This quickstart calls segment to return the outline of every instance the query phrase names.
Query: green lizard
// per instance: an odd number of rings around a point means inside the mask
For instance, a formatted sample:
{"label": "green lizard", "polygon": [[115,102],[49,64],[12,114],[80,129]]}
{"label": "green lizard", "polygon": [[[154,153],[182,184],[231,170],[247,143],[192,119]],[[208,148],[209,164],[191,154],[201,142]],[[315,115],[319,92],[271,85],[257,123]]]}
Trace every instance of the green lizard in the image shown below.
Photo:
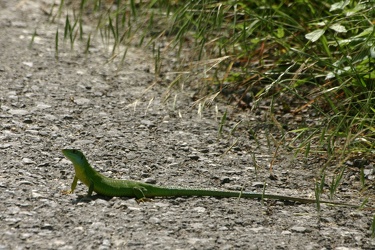
{"label": "green lizard", "polygon": [[[230,197],[260,199],[267,199],[289,201],[304,203],[316,203],[317,201],[313,199],[302,198],[278,195],[247,192],[229,191],[210,189],[187,188],[164,186],[160,186],[129,180],[112,179],[101,174],[91,167],[83,153],[78,150],[72,149],[63,149],[62,152],[73,164],[75,169],[75,176],[71,186],[71,190],[64,192],[67,193],[73,193],[79,180],[89,187],[88,196],[91,196],[93,191],[104,196],[116,196],[133,197],[139,200],[155,197],[169,197],[192,196]],[[330,201],[320,200],[320,203],[324,203],[338,205],[352,206],[359,207],[357,206],[334,201]]]}

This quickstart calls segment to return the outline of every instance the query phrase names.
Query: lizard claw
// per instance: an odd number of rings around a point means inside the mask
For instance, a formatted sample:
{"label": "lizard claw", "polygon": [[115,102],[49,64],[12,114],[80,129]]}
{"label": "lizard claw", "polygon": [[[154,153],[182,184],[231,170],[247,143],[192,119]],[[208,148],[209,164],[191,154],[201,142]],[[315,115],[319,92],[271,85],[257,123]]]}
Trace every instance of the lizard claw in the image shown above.
{"label": "lizard claw", "polygon": [[152,200],[152,199],[144,197],[142,198],[136,199],[136,202],[139,204],[143,202],[151,202]]}
{"label": "lizard claw", "polygon": [[65,195],[71,194],[74,193],[70,190],[64,190],[60,192]]}

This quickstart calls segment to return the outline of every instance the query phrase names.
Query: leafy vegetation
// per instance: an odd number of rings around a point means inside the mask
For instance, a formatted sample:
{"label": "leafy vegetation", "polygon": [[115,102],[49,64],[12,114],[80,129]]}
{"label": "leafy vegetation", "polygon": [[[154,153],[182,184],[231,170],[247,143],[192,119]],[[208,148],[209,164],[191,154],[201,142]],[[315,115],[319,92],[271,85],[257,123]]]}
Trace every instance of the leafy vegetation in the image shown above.
{"label": "leafy vegetation", "polygon": [[[173,51],[173,69],[178,72],[169,87],[182,82],[193,85],[200,91],[202,103],[211,102],[221,94],[235,100],[234,105],[255,111],[265,98],[271,99],[270,116],[282,136],[279,142],[307,156],[311,153],[325,154],[327,159],[338,159],[342,162],[352,156],[360,154],[368,157],[374,152],[375,76],[374,66],[375,56],[375,14],[373,1],[354,1],[314,0],[282,1],[262,0],[258,1],[230,0],[224,1],[202,0],[181,1],[177,0],[115,1],[83,0],[79,1],[63,1],[51,11],[51,20],[55,21],[57,17],[65,17],[64,38],[70,42],[72,49],[78,38],[88,54],[94,37],[99,36],[104,43],[112,46],[110,60],[117,57],[125,61],[128,44],[149,47],[154,52],[156,77],[163,73],[163,67],[171,67],[170,51]],[[290,119],[300,118],[297,126],[287,126],[274,115],[274,111],[293,114]],[[85,30],[85,23],[95,22],[95,30]],[[218,131],[221,135],[226,116],[224,114]],[[56,57],[60,45],[56,42]],[[67,6],[74,11],[69,14]],[[59,33],[57,29],[56,41]]]}

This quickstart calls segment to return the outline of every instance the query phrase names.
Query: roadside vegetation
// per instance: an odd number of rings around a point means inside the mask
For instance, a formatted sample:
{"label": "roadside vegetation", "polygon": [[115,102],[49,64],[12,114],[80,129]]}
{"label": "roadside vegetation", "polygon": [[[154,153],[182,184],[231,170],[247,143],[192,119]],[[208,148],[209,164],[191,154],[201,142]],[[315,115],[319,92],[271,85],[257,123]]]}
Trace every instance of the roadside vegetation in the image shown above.
{"label": "roadside vegetation", "polygon": [[[374,154],[375,136],[375,28],[375,10],[373,1],[300,0],[296,1],[249,0],[235,1],[194,0],[189,1],[169,0],[142,0],[112,1],[89,0],[71,1],[62,1],[51,9],[51,21],[65,20],[63,27],[59,26],[56,33],[56,55],[58,59],[60,46],[59,41],[63,36],[71,47],[80,46],[89,54],[94,39],[99,37],[104,44],[110,46],[108,62],[117,59],[119,66],[126,61],[127,46],[131,44],[153,50],[155,79],[164,75],[167,69],[172,77],[169,83],[169,90],[182,84],[191,86],[197,90],[197,107],[201,108],[218,98],[224,98],[237,108],[256,111],[265,100],[269,101],[267,118],[281,136],[275,142],[277,148],[281,145],[305,156],[319,155],[325,158],[327,163],[322,170],[322,183],[325,177],[324,170],[333,160],[339,164],[330,188],[333,194],[337,188],[343,175],[344,163],[350,159],[360,159],[359,166]],[[218,129],[221,134],[227,115],[226,111],[222,116]],[[95,29],[85,29],[88,24],[94,24]],[[290,124],[285,119],[286,118],[297,122]],[[317,190],[322,188],[317,184]]]}

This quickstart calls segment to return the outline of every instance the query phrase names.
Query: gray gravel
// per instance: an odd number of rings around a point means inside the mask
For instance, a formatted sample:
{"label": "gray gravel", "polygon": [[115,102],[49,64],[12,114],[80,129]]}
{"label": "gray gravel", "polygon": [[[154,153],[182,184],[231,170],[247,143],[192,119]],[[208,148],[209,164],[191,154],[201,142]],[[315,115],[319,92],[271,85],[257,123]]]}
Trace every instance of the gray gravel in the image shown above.
{"label": "gray gravel", "polygon": [[[79,148],[85,153],[93,166],[105,175],[115,178],[140,180],[163,185],[207,187],[261,192],[263,184],[267,182],[267,192],[314,198],[314,182],[322,162],[293,158],[290,152],[281,151],[273,166],[273,174],[278,178],[270,178],[269,167],[275,149],[266,143],[267,128],[256,130],[261,144],[255,142],[248,131],[249,127],[256,128],[264,119],[261,111],[255,115],[245,111],[236,112],[224,103],[217,103],[218,115],[214,106],[205,109],[201,118],[197,113],[197,108],[192,106],[192,93],[185,89],[176,91],[178,101],[162,101],[165,90],[163,79],[149,91],[144,90],[155,81],[152,56],[147,50],[130,47],[124,67],[118,69],[116,63],[104,64],[109,53],[99,43],[95,44],[89,57],[83,54],[78,43],[74,52],[70,51],[68,42],[61,48],[59,61],[54,58],[54,40],[56,26],[47,22],[45,10],[50,8],[51,1],[4,1],[0,2],[0,173],[1,211],[0,249],[304,249],[375,249],[375,242],[371,237],[372,211],[323,205],[320,217],[314,205],[294,204],[277,201],[262,202],[258,200],[202,198],[193,197],[189,198],[159,199],[139,204],[134,199],[101,197],[96,195],[91,199],[83,198],[88,189],[80,183],[74,195],[63,195],[62,191],[68,189],[73,179],[73,165],[60,154],[62,148]],[[346,185],[337,192],[337,198],[357,204],[364,199],[359,191],[358,173],[349,169],[344,181]],[[223,138],[217,139],[218,124],[224,109],[228,109],[228,119]],[[32,49],[27,48],[35,28],[38,34]],[[240,120],[243,121],[231,137],[228,132]],[[258,165],[254,166],[253,153]],[[236,142],[235,147],[227,151]]]}

